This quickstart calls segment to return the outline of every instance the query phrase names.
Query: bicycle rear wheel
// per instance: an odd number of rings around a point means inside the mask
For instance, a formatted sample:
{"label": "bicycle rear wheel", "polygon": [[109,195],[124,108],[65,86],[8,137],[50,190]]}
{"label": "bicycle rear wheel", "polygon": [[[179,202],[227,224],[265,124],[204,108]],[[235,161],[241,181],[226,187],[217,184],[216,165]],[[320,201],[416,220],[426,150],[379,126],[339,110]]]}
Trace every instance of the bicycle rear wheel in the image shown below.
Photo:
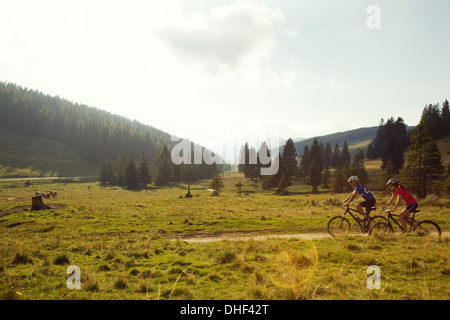
{"label": "bicycle rear wheel", "polygon": [[350,222],[345,218],[341,216],[336,216],[332,218],[331,218],[328,223],[327,228],[328,231],[331,236],[336,237],[344,236],[349,233],[350,229]]}
{"label": "bicycle rear wheel", "polygon": [[415,227],[415,232],[419,235],[436,238],[441,237],[442,233],[440,228],[435,222],[427,220],[425,220],[418,223],[416,229]]}
{"label": "bicycle rear wheel", "polygon": [[389,234],[394,233],[394,231],[391,225],[385,222],[377,222],[369,228],[369,236],[373,235],[376,236],[383,236]]}

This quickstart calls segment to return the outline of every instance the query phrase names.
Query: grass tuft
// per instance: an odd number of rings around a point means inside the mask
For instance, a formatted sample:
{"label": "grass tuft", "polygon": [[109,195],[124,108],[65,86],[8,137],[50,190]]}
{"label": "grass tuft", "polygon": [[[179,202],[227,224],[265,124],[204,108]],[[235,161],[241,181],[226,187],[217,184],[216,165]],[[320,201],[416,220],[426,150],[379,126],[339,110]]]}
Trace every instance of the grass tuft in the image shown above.
{"label": "grass tuft", "polygon": [[34,262],[28,256],[24,254],[16,253],[16,254],[13,260],[13,264],[31,264]]}
{"label": "grass tuft", "polygon": [[54,260],[54,264],[57,265],[69,265],[70,263],[69,259],[66,254],[64,254],[57,256]]}
{"label": "grass tuft", "polygon": [[114,284],[114,287],[117,289],[126,289],[128,286],[126,278],[123,276],[119,276]]}

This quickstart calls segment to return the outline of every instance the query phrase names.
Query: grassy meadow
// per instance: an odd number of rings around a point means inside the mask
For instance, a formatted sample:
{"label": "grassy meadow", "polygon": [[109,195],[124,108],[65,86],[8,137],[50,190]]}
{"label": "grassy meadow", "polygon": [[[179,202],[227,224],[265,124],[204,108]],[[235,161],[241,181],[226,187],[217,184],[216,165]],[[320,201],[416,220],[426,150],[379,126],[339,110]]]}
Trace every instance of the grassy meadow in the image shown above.
{"label": "grassy meadow", "polygon": [[[149,187],[148,191],[131,191],[90,182],[62,180],[58,181],[33,181],[31,187],[25,187],[22,181],[0,182],[0,299],[188,299],[270,299],[450,299],[450,256],[448,232],[450,228],[450,199],[433,197],[420,201],[420,219],[434,219],[446,233],[439,241],[414,234],[370,237],[356,233],[341,239],[327,236],[326,225],[330,218],[343,212],[341,204],[348,194],[332,194],[322,188],[320,194],[310,194],[311,187],[299,184],[289,187],[290,195],[280,196],[261,190],[261,183],[245,179],[238,173],[224,175],[225,187],[220,196],[214,197],[206,190],[208,181],[199,181],[191,186],[192,199],[183,197],[187,192],[187,185],[181,184],[163,188]],[[51,210],[28,212],[35,191],[58,191],[58,198],[44,199],[44,203],[51,206]],[[368,289],[366,284],[369,276],[366,272],[370,265],[379,265],[381,272],[381,289]],[[66,282],[70,275],[66,273],[68,265],[77,265],[81,271],[81,289],[68,289]],[[321,235],[317,239],[279,238],[274,236],[303,234]],[[236,235],[235,239],[209,242],[207,237],[218,237]],[[386,193],[374,192],[380,205],[389,199]],[[241,179],[244,184],[241,198],[237,195],[235,184]],[[267,235],[266,240],[256,240],[252,237]],[[238,235],[248,235],[248,239],[239,239]]]}

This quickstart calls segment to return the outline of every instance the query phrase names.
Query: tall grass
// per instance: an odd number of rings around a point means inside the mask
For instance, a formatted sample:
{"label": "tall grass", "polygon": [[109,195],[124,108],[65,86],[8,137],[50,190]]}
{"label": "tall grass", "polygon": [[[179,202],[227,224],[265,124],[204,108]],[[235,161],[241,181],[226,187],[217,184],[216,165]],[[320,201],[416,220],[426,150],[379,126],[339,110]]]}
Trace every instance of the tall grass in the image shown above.
{"label": "tall grass", "polygon": [[[207,189],[207,180],[191,185],[192,199],[178,198],[186,193],[185,185],[151,189],[148,193],[86,183],[43,183],[27,188],[18,183],[0,183],[0,297],[4,299],[448,299],[450,290],[448,277],[450,273],[449,240],[447,235],[438,242],[414,235],[378,237],[354,236],[341,239],[326,238],[313,241],[294,239],[241,240],[190,243],[176,238],[246,234],[250,235],[273,234],[326,233],[326,223],[331,217],[343,213],[340,203],[348,194],[310,194],[300,184],[292,187],[299,192],[283,197],[253,187],[252,183],[235,174],[225,177],[226,186],[219,197],[211,197]],[[445,232],[449,231],[450,200],[446,198],[429,199],[422,202],[420,218],[436,220]],[[33,192],[46,189],[58,191],[58,199],[47,199],[46,204],[60,206],[55,209],[38,212],[18,210],[23,206],[30,205]],[[382,290],[368,290],[366,268],[373,263],[380,266],[382,274]],[[82,290],[69,290],[66,286],[68,264],[79,266],[82,273]],[[240,178],[244,184],[242,197],[238,196],[234,186]],[[381,199],[385,196],[381,193],[375,193]]]}

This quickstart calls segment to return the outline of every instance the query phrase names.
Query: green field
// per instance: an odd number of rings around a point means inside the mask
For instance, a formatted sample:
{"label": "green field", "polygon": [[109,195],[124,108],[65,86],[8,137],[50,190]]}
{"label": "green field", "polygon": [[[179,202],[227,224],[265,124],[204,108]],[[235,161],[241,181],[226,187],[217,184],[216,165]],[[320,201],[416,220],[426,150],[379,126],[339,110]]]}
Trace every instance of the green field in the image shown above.
{"label": "green field", "polygon": [[[185,299],[190,300],[209,299],[450,299],[450,254],[448,233],[450,229],[450,199],[432,196],[420,202],[420,219],[434,219],[445,232],[440,241],[416,234],[369,237],[358,233],[341,239],[332,238],[326,234],[326,225],[330,217],[343,213],[340,204],[348,194],[332,194],[323,189],[319,195],[310,194],[311,187],[299,184],[289,187],[291,195],[281,196],[261,190],[261,183],[244,179],[239,173],[224,176],[226,186],[219,197],[213,197],[207,189],[207,181],[200,181],[191,186],[192,199],[183,198],[187,191],[187,185],[181,184],[163,188],[150,187],[148,191],[129,191],[119,188],[78,181],[34,181],[30,187],[24,187],[22,182],[0,182],[0,299]],[[53,209],[37,212],[24,211],[30,206],[35,191],[58,191],[58,197],[44,200]],[[66,282],[70,275],[66,273],[68,265],[77,265],[81,271],[81,289],[68,290]],[[372,264],[381,268],[381,289],[368,289],[366,284],[369,276],[366,271]],[[277,235],[317,235],[313,241],[296,237],[276,238]],[[240,179],[245,184],[241,198],[237,195],[235,185]],[[381,192],[374,192],[380,205],[390,197]],[[268,235],[266,240],[255,240],[262,235]]]}

